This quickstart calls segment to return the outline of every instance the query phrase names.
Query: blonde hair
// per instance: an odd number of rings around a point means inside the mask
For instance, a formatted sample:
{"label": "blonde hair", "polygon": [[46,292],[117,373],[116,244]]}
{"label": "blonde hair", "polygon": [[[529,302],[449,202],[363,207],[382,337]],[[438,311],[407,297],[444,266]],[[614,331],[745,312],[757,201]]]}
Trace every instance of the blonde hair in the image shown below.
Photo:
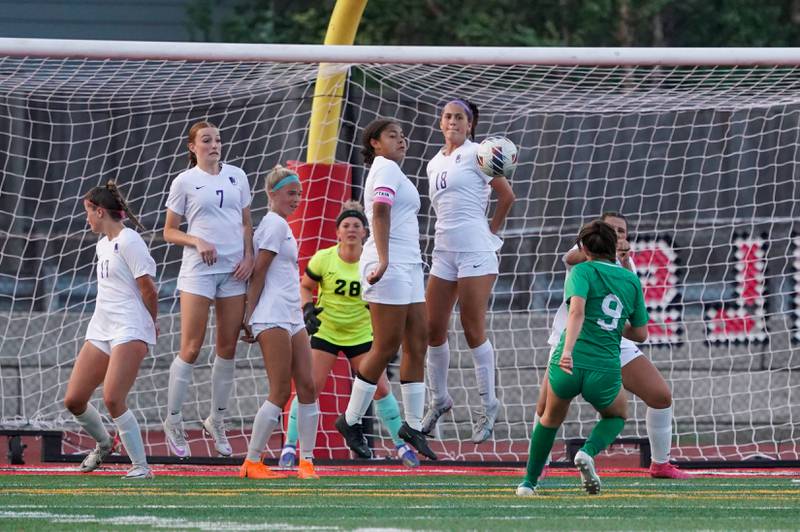
{"label": "blonde hair", "polygon": [[344,212],[349,210],[353,210],[358,211],[363,213],[364,211],[363,207],[359,201],[353,200],[349,200],[342,205],[341,212]]}
{"label": "blonde hair", "polygon": [[265,178],[265,188],[268,194],[271,192],[275,185],[284,178],[288,176],[297,173],[279,164],[278,164],[269,172]]}

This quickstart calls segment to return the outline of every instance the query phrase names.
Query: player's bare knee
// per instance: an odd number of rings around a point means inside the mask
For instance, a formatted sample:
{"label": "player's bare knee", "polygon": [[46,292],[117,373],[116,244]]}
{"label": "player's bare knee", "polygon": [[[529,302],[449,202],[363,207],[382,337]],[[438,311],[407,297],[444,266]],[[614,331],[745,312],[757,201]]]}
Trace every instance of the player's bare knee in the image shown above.
{"label": "player's bare knee", "polygon": [[431,328],[429,331],[428,345],[433,347],[440,346],[446,342],[448,338],[446,330],[444,331],[435,331]]}
{"label": "player's bare knee", "polygon": [[562,420],[551,414],[547,412],[543,412],[541,416],[539,421],[544,427],[551,428],[556,428],[560,426]]}
{"label": "player's bare knee", "polygon": [[182,347],[180,351],[180,358],[185,362],[192,364],[196,361],[201,351],[202,345],[198,344],[197,345],[191,344]]}
{"label": "player's bare knee", "polygon": [[473,349],[481,345],[486,342],[485,324],[482,320],[466,318],[462,316],[461,323],[463,328],[466,341],[469,347]]}
{"label": "player's bare knee", "polygon": [[662,391],[661,393],[655,394],[648,398],[645,402],[647,406],[653,409],[664,409],[668,408],[672,406],[672,397],[670,392],[667,389],[666,392]]}
{"label": "player's bare knee", "polygon": [[230,360],[234,359],[235,355],[236,345],[236,341],[232,341],[234,342],[226,343],[218,342],[216,349],[216,355],[223,359]]}
{"label": "player's bare knee", "polygon": [[106,407],[109,413],[113,418],[117,418],[125,412],[127,408],[125,398],[110,394],[104,394],[103,400]]}
{"label": "player's bare knee", "polygon": [[[298,401],[304,404],[313,403],[317,399],[316,388],[311,380],[304,382],[296,382],[296,390]],[[288,401],[288,393],[287,397],[282,404]]]}
{"label": "player's bare knee", "polygon": [[64,399],[64,405],[66,409],[74,415],[79,415],[85,412],[87,407],[87,402],[81,398],[79,398],[67,395]]}
{"label": "player's bare knee", "polygon": [[484,330],[474,331],[467,332],[467,330],[465,327],[465,335],[466,341],[470,349],[474,349],[480,346],[486,342],[487,338]]}
{"label": "player's bare knee", "polygon": [[[271,389],[268,396],[268,400],[273,404],[281,406],[286,404],[290,398],[291,390],[288,385],[281,385],[271,386],[274,384],[270,382]],[[298,392],[298,400],[300,400],[300,396]]]}

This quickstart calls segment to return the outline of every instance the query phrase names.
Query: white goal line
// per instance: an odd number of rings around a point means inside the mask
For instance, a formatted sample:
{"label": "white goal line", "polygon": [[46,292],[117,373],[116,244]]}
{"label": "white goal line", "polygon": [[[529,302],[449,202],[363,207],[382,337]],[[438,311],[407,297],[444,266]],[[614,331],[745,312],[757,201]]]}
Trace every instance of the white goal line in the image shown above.
{"label": "white goal line", "polygon": [[800,48],[695,48],[637,47],[621,48],[599,47],[499,47],[409,46],[346,46],[265,44],[198,43],[0,38],[0,56],[140,60],[150,59],[173,60],[241,61],[357,63],[393,63],[529,65],[598,66],[655,66],[659,65],[680,66],[791,66],[800,64]]}

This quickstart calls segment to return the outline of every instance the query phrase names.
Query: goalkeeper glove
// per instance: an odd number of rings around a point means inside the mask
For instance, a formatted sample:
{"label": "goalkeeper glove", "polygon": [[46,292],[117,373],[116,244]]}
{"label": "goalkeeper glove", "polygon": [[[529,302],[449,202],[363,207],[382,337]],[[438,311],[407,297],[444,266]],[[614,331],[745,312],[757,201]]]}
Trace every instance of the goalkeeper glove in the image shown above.
{"label": "goalkeeper glove", "polygon": [[319,329],[321,322],[317,315],[323,311],[323,307],[315,307],[313,302],[308,302],[303,307],[303,315],[306,329],[309,335],[315,334]]}

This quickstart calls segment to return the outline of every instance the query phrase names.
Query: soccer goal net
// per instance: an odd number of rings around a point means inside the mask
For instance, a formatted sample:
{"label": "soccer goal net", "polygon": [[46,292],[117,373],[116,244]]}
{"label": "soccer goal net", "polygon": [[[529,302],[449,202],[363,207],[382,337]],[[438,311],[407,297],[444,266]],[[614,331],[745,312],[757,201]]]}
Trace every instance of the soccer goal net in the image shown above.
{"label": "soccer goal net", "polygon": [[[186,134],[191,123],[206,118],[221,127],[225,160],[246,170],[254,194],[253,213],[256,224],[267,211],[262,178],[274,164],[305,158],[314,88],[320,61],[339,62],[346,73],[336,163],[351,165],[352,195],[359,200],[366,172],[359,154],[361,129],[376,116],[396,117],[411,142],[403,167],[423,195],[420,224],[426,261],[430,258],[434,220],[427,197],[426,164],[442,145],[439,110],[452,97],[468,98],[481,108],[477,137],[504,135],[520,146],[519,165],[511,181],[517,198],[502,235],[501,270],[492,294],[487,327],[497,355],[497,389],[502,404],[493,439],[478,446],[468,442],[479,401],[471,356],[455,312],[449,337],[452,352],[449,382],[456,406],[440,423],[436,448],[444,457],[459,460],[506,461],[524,459],[549,350],[549,328],[561,298],[566,273],[560,257],[572,246],[580,225],[609,210],[627,215],[636,264],[651,316],[649,343],[641,347],[671,386],[674,408],[674,460],[800,459],[800,355],[797,350],[800,292],[800,205],[796,181],[800,123],[800,54],[778,65],[745,57],[739,66],[731,54],[694,51],[676,59],[661,59],[656,49],[631,61],[619,50],[602,57],[562,49],[560,58],[536,56],[542,50],[496,52],[490,61],[477,50],[429,50],[416,63],[411,52],[358,54],[360,50],[346,47],[338,59],[323,47],[241,46],[228,57],[199,55],[216,47],[183,48],[171,44],[121,56],[114,45],[89,53],[65,43],[49,56],[4,42],[0,60],[0,404],[2,425],[65,429],[65,453],[91,447],[62,405],[66,384],[94,307],[94,237],[87,229],[81,198],[88,189],[114,178],[146,228],[142,234],[157,262],[161,337],[142,368],[128,402],[145,430],[150,455],[166,455],[160,427],[166,412],[168,369],[180,346],[176,281],[182,250],[163,241],[165,203],[171,180],[187,166]],[[251,422],[268,389],[261,354],[242,343],[237,354],[236,381],[227,421],[234,448],[242,453]],[[200,435],[200,422],[209,412],[213,318],[184,411],[194,456],[212,454],[211,442]],[[588,403],[575,402],[560,437],[586,437],[597,416]],[[645,405],[633,398],[624,435],[645,437]],[[323,424],[318,455],[344,449],[331,424],[333,414]],[[391,442],[377,422],[372,429],[378,456],[393,457]],[[330,392],[345,400],[350,386],[341,378]],[[320,230],[334,219],[324,216],[302,221]]]}

